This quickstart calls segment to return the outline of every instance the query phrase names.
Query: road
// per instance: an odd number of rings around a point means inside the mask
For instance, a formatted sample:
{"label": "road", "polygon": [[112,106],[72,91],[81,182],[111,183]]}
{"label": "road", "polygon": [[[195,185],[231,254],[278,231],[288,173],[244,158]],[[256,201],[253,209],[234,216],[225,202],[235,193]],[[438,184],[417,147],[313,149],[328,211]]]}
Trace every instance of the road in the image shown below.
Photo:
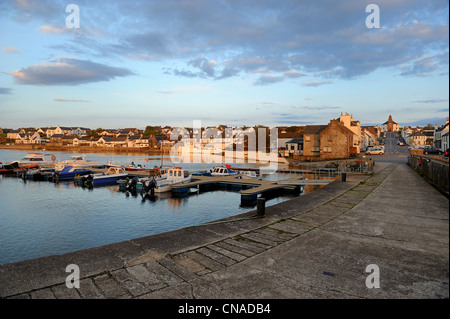
{"label": "road", "polygon": [[385,143],[385,154],[381,155],[370,155],[370,158],[374,159],[377,162],[403,163],[407,163],[407,158],[409,154],[408,146],[405,145],[401,146],[397,145],[398,140],[396,137],[396,133],[392,132],[387,132]]}

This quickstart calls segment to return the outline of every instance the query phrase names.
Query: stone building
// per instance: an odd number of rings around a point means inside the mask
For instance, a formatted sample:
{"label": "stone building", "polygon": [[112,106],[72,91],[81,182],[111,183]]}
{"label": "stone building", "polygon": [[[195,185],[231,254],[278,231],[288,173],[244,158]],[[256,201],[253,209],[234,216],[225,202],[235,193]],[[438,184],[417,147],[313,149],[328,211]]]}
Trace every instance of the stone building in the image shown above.
{"label": "stone building", "polygon": [[388,121],[382,124],[382,130],[385,132],[398,132],[399,130],[399,124],[393,121],[392,117],[393,116],[389,115]]}
{"label": "stone building", "polygon": [[320,135],[321,131],[325,129],[328,125],[307,125],[304,132],[303,139],[303,156],[305,160],[310,160],[319,159],[320,155],[320,150],[321,146]]}
{"label": "stone building", "polygon": [[344,123],[337,119],[335,119],[330,121],[329,125],[320,132],[320,160],[342,159],[349,158],[357,154],[357,147],[354,146],[354,139],[356,134],[344,125]]}

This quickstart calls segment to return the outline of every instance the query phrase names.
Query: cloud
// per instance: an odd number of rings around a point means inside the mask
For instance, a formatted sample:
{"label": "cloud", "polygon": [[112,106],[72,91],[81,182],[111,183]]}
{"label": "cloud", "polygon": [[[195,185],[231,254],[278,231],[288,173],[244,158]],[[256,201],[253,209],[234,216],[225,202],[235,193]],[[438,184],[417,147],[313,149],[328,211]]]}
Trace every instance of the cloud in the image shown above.
{"label": "cloud", "polygon": [[333,82],[329,81],[315,81],[311,82],[307,82],[302,84],[305,86],[310,86],[314,87],[327,84],[331,84]]}
{"label": "cloud", "polygon": [[44,33],[45,34],[50,34],[48,33],[56,34],[60,34],[70,29],[64,28],[62,28],[51,26],[46,25],[44,26],[39,27],[40,31]]}
{"label": "cloud", "polygon": [[2,50],[3,52],[16,53],[20,52],[19,49],[9,46],[5,46],[7,47],[3,47]]}
{"label": "cloud", "polygon": [[207,86],[197,85],[192,85],[190,86],[182,86],[178,87],[168,90],[160,90],[162,89],[155,90],[156,93],[169,95],[176,94],[180,94],[196,92],[201,91],[209,90],[211,88]]}
{"label": "cloud", "polygon": [[0,94],[11,94],[12,89],[10,88],[8,88],[0,87]]}
{"label": "cloud", "polygon": [[262,76],[253,84],[256,85],[265,85],[272,84],[283,81],[285,79],[281,76],[277,75],[273,76]]}
{"label": "cloud", "polygon": [[422,57],[414,61],[408,66],[402,66],[407,69],[399,74],[402,76],[426,76],[431,75],[434,71],[445,70],[444,65],[447,65],[448,70],[448,51],[445,53],[441,53],[431,56]]}
{"label": "cloud", "polygon": [[72,99],[58,98],[54,98],[54,101],[59,102],[83,102],[87,103],[91,101],[88,100],[82,100]]}
{"label": "cloud", "polygon": [[340,109],[340,107],[334,106],[313,106],[307,105],[309,106],[305,106],[297,107],[301,109],[312,110],[325,110],[336,109]]}
{"label": "cloud", "polygon": [[436,103],[447,102],[450,100],[446,99],[430,99],[428,100],[421,100],[413,101],[411,102],[422,103]]}
{"label": "cloud", "polygon": [[105,81],[111,80],[117,77],[122,77],[135,74],[126,68],[119,68],[89,61],[68,58],[66,59],[60,59],[54,62],[48,63],[43,63],[23,68],[19,70],[15,70],[10,73],[18,84],[39,85],[78,85],[86,83]]}
{"label": "cloud", "polygon": [[[287,0],[282,2],[273,0],[259,1],[211,1],[201,0],[179,1],[114,1],[98,4],[88,0],[78,0],[82,17],[81,28],[102,29],[103,38],[100,44],[97,36],[89,36],[60,46],[77,53],[88,52],[97,56],[134,59],[151,63],[156,61],[165,63],[167,75],[193,78],[205,78],[217,80],[238,76],[253,79],[256,73],[267,75],[256,80],[254,85],[268,85],[303,76],[312,76],[320,82],[337,78],[353,79],[386,68],[400,68],[401,76],[422,76],[448,68],[448,59],[430,56],[431,52],[448,56],[448,1],[431,1],[426,3],[416,0],[378,1],[381,11],[381,29],[367,29],[364,22],[367,15],[364,10],[369,1],[354,0],[334,1],[331,6],[328,0],[304,1]],[[22,21],[36,20],[45,25],[41,32],[60,33],[65,32],[59,27],[64,5],[55,5],[53,0],[19,0],[5,4],[6,14],[11,13]]]}

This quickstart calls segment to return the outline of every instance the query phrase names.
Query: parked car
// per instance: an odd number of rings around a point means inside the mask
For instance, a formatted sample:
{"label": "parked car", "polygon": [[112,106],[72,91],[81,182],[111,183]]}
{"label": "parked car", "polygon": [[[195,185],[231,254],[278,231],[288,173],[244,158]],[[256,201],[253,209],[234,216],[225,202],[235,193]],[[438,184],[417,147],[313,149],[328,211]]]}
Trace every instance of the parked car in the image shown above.
{"label": "parked car", "polygon": [[380,155],[384,154],[384,149],[381,147],[374,147],[372,148],[367,150],[365,154],[368,155]]}
{"label": "parked car", "polygon": [[432,154],[436,154],[440,155],[444,153],[441,150],[434,147],[427,147],[423,149],[424,156],[425,155]]}

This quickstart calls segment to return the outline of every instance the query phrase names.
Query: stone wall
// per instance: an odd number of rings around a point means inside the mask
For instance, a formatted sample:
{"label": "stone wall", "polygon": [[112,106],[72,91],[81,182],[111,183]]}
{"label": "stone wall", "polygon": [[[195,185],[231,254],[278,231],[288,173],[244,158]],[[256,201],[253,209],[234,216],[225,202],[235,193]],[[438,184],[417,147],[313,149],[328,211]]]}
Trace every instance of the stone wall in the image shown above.
{"label": "stone wall", "polygon": [[420,174],[434,186],[448,197],[449,195],[449,165],[448,161],[445,161],[426,156],[410,155],[408,159],[408,165]]}

